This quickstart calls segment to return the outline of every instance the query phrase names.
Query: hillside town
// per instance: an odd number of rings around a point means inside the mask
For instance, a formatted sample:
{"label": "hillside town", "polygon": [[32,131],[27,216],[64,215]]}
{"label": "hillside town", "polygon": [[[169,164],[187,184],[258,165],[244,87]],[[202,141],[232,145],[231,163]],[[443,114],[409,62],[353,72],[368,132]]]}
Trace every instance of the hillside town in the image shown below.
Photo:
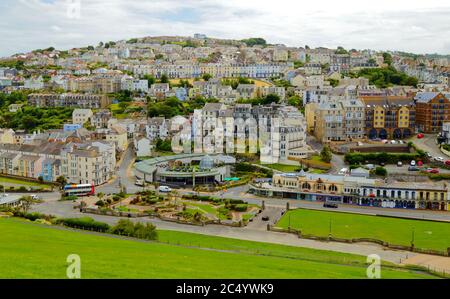
{"label": "hillside town", "polygon": [[[267,44],[264,39],[230,40],[216,39],[198,33],[192,37],[151,37],[111,42],[64,51],[51,48],[16,55],[0,60],[1,115],[0,120],[0,174],[7,176],[53,182],[60,180],[74,184],[90,184],[100,187],[111,184],[128,151],[136,162],[168,154],[250,154],[245,163],[256,163],[275,170],[272,183],[249,185],[250,192],[317,201],[335,201],[362,205],[441,210],[449,210],[449,194],[447,183],[429,179],[442,166],[445,178],[448,156],[450,129],[449,58],[444,56],[423,56],[394,52],[298,47]],[[357,163],[350,161],[350,154],[371,152],[366,145],[381,148],[384,152],[405,153],[414,158],[409,161],[404,157],[397,161],[381,161],[379,168],[370,157]],[[388,163],[416,167],[416,163],[431,163],[413,178],[419,182],[410,193],[402,185],[416,169],[389,168]],[[230,120],[234,123],[224,133],[232,140],[244,141],[235,147],[218,138],[217,129]],[[332,184],[312,189],[301,187],[304,175]],[[382,203],[391,191],[375,192],[372,188],[391,188],[398,185],[393,191],[400,201]],[[163,183],[159,177],[149,173],[150,180],[139,176],[137,170],[136,177],[151,183]],[[190,146],[196,141],[208,140],[217,146]],[[423,148],[416,144],[424,135],[430,136]],[[175,141],[181,137],[185,143],[176,150]],[[213,183],[223,185],[226,177],[222,176]],[[251,134],[258,141],[252,145],[249,139]],[[264,135],[267,140],[263,146],[260,142]]]}

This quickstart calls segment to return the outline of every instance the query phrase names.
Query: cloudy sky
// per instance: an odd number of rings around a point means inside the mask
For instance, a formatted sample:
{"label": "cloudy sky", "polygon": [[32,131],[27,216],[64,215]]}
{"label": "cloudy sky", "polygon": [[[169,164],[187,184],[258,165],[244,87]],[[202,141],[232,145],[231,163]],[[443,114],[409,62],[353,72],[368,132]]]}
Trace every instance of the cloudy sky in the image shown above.
{"label": "cloudy sky", "polygon": [[212,37],[240,39],[250,37],[262,37],[272,43],[283,43],[290,46],[333,47],[342,46],[346,48],[392,50],[399,50],[420,53],[433,53],[450,54],[450,0],[444,0],[313,0],[123,0],[0,0],[0,56],[53,46],[59,49],[67,49],[78,46],[95,45],[100,41],[107,41],[158,35],[192,35],[196,33],[204,33]]}

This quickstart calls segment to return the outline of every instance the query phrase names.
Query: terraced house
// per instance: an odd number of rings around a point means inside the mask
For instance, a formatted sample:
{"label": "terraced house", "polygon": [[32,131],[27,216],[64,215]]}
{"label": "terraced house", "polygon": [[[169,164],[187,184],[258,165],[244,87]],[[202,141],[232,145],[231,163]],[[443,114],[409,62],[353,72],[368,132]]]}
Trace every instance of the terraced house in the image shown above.
{"label": "terraced house", "polygon": [[449,187],[448,183],[425,183],[388,181],[361,177],[306,173],[302,171],[298,173],[292,173],[274,174],[272,184],[266,183],[253,184],[250,189],[253,193],[263,196],[323,202],[328,201],[351,204],[362,206],[389,208],[417,209],[440,210],[445,211],[449,210]]}
{"label": "terraced house", "polygon": [[416,127],[416,109],[414,101],[411,97],[393,96],[361,96],[360,98],[365,105],[365,126],[366,136],[370,139],[377,139],[375,138],[385,139],[389,138],[394,139],[408,138],[415,133]]}

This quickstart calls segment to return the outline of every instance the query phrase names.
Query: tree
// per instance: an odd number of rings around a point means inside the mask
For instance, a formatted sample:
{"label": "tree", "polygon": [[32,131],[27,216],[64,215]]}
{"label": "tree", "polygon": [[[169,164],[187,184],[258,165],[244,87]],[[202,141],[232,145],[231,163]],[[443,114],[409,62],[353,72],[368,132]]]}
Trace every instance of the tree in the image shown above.
{"label": "tree", "polygon": [[148,81],[148,85],[150,86],[156,83],[156,78],[154,76],[150,75],[144,75],[144,77],[143,78]]}
{"label": "tree", "polygon": [[27,213],[31,206],[33,202],[32,198],[29,196],[25,196],[21,198],[20,199],[20,209],[25,213]]}
{"label": "tree", "polygon": [[295,107],[299,107],[302,106],[302,100],[299,96],[295,95],[293,96],[291,96],[288,100],[288,104]]}
{"label": "tree", "polygon": [[265,40],[266,39],[260,38],[250,38],[241,40],[243,42],[248,46],[251,47],[255,45],[260,45],[265,46],[267,44]]}
{"label": "tree", "polygon": [[376,167],[375,170],[375,175],[380,176],[386,177],[385,176],[387,175],[387,171],[386,168],[382,167]]}
{"label": "tree", "polygon": [[391,66],[392,62],[392,58],[391,54],[384,52],[386,53],[381,54],[383,55],[384,63],[385,63],[389,66]]}
{"label": "tree", "polygon": [[60,187],[62,190],[64,186],[67,185],[67,179],[63,176],[59,176],[56,180],[56,181],[60,186]]}
{"label": "tree", "polygon": [[205,74],[203,74],[202,79],[205,81],[209,81],[212,77],[212,75],[207,73]]}
{"label": "tree", "polygon": [[92,51],[93,49],[94,51],[94,47],[92,46],[88,46],[87,49],[88,50]]}
{"label": "tree", "polygon": [[331,162],[332,158],[332,152],[328,145],[324,146],[320,154],[320,156],[323,161],[328,163]]}
{"label": "tree", "polygon": [[164,73],[161,77],[160,82],[163,83],[169,83],[169,79],[167,75],[165,74]]}

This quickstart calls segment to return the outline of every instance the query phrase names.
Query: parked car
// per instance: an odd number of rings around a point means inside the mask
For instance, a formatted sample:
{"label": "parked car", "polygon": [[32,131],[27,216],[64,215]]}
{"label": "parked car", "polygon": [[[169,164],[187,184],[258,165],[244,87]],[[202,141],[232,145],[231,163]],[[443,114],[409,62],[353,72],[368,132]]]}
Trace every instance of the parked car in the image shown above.
{"label": "parked car", "polygon": [[425,153],[428,159],[431,159],[432,157],[432,155],[428,152]]}
{"label": "parked car", "polygon": [[144,186],[144,180],[140,179],[138,179],[135,181],[135,185],[140,186]]}
{"label": "parked car", "polygon": [[343,168],[337,173],[340,175],[344,175],[349,173],[349,169],[347,168]]}
{"label": "parked car", "polygon": [[39,200],[42,198],[38,196],[39,195],[33,194],[29,196],[32,198],[30,199],[35,200]]}
{"label": "parked car", "polygon": [[416,161],[414,160],[413,159],[410,163],[411,166],[416,166]]}
{"label": "parked car", "polygon": [[170,187],[166,186],[160,186],[158,190],[161,192],[171,192],[172,190]]}
{"label": "parked car", "polygon": [[324,208],[338,208],[338,204],[335,203],[325,202],[323,205]]}
{"label": "parked car", "polygon": [[420,171],[420,168],[416,166],[409,166],[408,169],[408,171]]}
{"label": "parked car", "polygon": [[391,144],[395,144],[398,143],[394,140],[391,140],[390,142]]}
{"label": "parked car", "polygon": [[437,174],[439,173],[439,170],[435,168],[429,168],[425,171],[428,173]]}
{"label": "parked car", "polygon": [[265,216],[261,218],[263,219],[261,220],[265,221],[269,221],[270,220],[269,216]]}
{"label": "parked car", "polygon": [[419,139],[420,139],[424,138],[424,134],[420,133],[417,135],[418,140]]}
{"label": "parked car", "polygon": [[444,162],[444,158],[442,157],[435,157],[434,159],[439,162]]}
{"label": "parked car", "polygon": [[381,166],[385,166],[385,162],[380,162],[379,165]]}
{"label": "parked car", "polygon": [[405,142],[401,140],[399,140],[398,143],[400,144],[404,144]]}
{"label": "parked car", "polygon": [[366,168],[369,170],[371,170],[375,168],[375,165],[373,164],[366,164],[365,167]]}
{"label": "parked car", "polygon": [[449,166],[450,166],[450,160],[446,160],[448,161],[445,161],[445,164]]}
{"label": "parked car", "polygon": [[398,161],[397,165],[398,167],[402,167],[403,165],[404,164],[400,161]]}
{"label": "parked car", "polygon": [[361,142],[357,142],[357,146],[362,146],[365,145]]}

